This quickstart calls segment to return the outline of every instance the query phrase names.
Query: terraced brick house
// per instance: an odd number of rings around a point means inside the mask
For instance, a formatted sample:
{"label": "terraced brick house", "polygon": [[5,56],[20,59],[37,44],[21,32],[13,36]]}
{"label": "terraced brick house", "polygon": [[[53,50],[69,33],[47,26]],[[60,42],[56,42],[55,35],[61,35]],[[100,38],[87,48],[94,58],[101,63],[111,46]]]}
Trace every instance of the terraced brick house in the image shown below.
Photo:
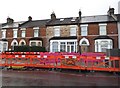
{"label": "terraced brick house", "polygon": [[47,50],[49,50],[51,52],[77,52],[77,37],[78,25],[77,27],[78,23],[78,17],[62,18],[56,18],[56,16],[54,12],[51,15],[51,20],[47,23],[46,27],[47,26],[46,30],[47,44]]}
{"label": "terraced brick house", "polygon": [[118,26],[119,18],[119,14],[114,14],[114,8],[109,8],[107,15],[103,15],[89,16],[81,16],[82,12],[80,10],[79,13],[79,17],[61,18],[56,18],[56,17],[55,13],[51,14],[51,20],[47,25],[46,34],[47,40],[48,46],[49,44],[48,50],[51,52],[81,52],[79,53],[88,52],[106,52],[108,48],[109,49],[117,48],[119,47],[118,38],[118,34],[119,29]]}
{"label": "terraced brick house", "polygon": [[14,46],[21,46],[25,45],[32,46],[40,46],[45,47],[47,51],[54,52],[81,52],[79,53],[88,52],[106,52],[108,48],[109,49],[118,48],[120,49],[120,14],[115,14],[114,12],[114,8],[109,8],[109,9],[106,15],[86,16],[82,16],[82,12],[80,10],[78,15],[78,17],[57,18],[54,12],[51,15],[51,19],[36,20],[32,20],[32,17],[30,16],[28,17],[28,21],[16,22],[14,22],[14,20],[10,18],[7,18],[7,23],[3,23],[1,26],[0,33],[0,51],[14,50]]}
{"label": "terraced brick house", "polygon": [[108,49],[118,48],[118,29],[117,25],[118,21],[118,15],[114,14],[114,8],[109,8],[107,15],[90,16],[85,16],[81,17],[81,20],[79,22],[79,32],[78,36],[79,46],[79,50],[81,53],[84,52],[106,52],[107,48]]}
{"label": "terraced brick house", "polygon": [[10,18],[7,18],[7,23],[2,24],[2,28],[0,34],[1,32],[0,45],[1,43],[0,47],[1,45],[1,51],[14,50],[14,46],[25,46],[23,45],[32,46],[45,46],[46,36],[45,38],[46,34],[46,27],[45,27],[47,20],[38,20],[32,21],[32,17],[30,15],[28,18],[28,21],[20,22],[14,22],[14,20]]}
{"label": "terraced brick house", "polygon": [[13,19],[8,17],[7,20],[7,22],[2,24],[2,26],[0,32],[0,36],[1,34],[0,39],[0,49],[1,53],[3,51],[11,50],[14,49],[14,46],[19,45],[20,40],[19,33],[19,24],[22,24],[24,22],[14,22],[14,20]]}
{"label": "terraced brick house", "polygon": [[32,46],[38,46],[45,47],[46,45],[46,23],[50,20],[45,19],[47,20],[35,20],[33,21],[31,17],[29,17],[29,21],[27,21],[21,25],[20,26],[20,33],[23,41],[24,38],[24,42],[25,41],[27,45]]}

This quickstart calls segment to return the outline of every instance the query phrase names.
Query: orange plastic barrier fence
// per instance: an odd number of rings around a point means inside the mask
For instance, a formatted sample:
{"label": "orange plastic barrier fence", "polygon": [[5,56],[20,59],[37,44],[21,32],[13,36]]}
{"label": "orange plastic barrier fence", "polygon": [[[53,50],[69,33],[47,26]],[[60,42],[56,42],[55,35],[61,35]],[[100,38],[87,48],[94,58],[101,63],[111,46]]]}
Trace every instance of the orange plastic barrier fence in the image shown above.
{"label": "orange plastic barrier fence", "polygon": [[96,71],[103,71],[116,72],[120,72],[120,57],[114,57],[98,56],[89,56],[81,55],[78,53],[56,53],[44,52],[46,53],[40,52],[5,52],[0,54],[0,66],[18,66],[33,67],[48,68],[52,68],[69,69],[85,70]]}

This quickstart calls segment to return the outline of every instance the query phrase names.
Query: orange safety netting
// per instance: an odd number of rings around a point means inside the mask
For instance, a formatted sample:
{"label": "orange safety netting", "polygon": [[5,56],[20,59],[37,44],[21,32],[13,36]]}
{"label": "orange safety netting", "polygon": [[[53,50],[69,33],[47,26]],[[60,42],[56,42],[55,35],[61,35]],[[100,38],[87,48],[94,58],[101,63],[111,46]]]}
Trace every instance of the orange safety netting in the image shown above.
{"label": "orange safety netting", "polygon": [[49,68],[56,68],[67,69],[71,69],[84,70],[99,71],[120,72],[120,57],[114,57],[98,56],[93,56],[81,55],[78,53],[56,53],[44,52],[46,53],[40,52],[5,52],[1,54],[0,55],[0,66],[19,66],[32,67]]}

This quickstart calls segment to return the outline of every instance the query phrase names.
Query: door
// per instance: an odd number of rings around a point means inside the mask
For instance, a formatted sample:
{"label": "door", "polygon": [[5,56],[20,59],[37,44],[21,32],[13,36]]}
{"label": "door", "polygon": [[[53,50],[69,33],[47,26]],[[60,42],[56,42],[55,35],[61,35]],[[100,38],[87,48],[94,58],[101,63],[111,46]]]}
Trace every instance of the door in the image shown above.
{"label": "door", "polygon": [[81,46],[81,53],[88,52],[88,46]]}

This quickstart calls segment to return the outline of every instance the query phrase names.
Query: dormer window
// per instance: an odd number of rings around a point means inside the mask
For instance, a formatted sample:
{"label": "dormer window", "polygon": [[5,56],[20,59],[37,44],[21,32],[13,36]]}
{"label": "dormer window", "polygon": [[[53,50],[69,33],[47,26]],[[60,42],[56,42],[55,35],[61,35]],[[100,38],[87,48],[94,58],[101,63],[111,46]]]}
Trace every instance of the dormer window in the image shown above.
{"label": "dormer window", "polygon": [[76,17],[73,17],[71,21],[75,21],[76,19]]}
{"label": "dormer window", "polygon": [[60,21],[64,21],[64,19],[60,19]]}

